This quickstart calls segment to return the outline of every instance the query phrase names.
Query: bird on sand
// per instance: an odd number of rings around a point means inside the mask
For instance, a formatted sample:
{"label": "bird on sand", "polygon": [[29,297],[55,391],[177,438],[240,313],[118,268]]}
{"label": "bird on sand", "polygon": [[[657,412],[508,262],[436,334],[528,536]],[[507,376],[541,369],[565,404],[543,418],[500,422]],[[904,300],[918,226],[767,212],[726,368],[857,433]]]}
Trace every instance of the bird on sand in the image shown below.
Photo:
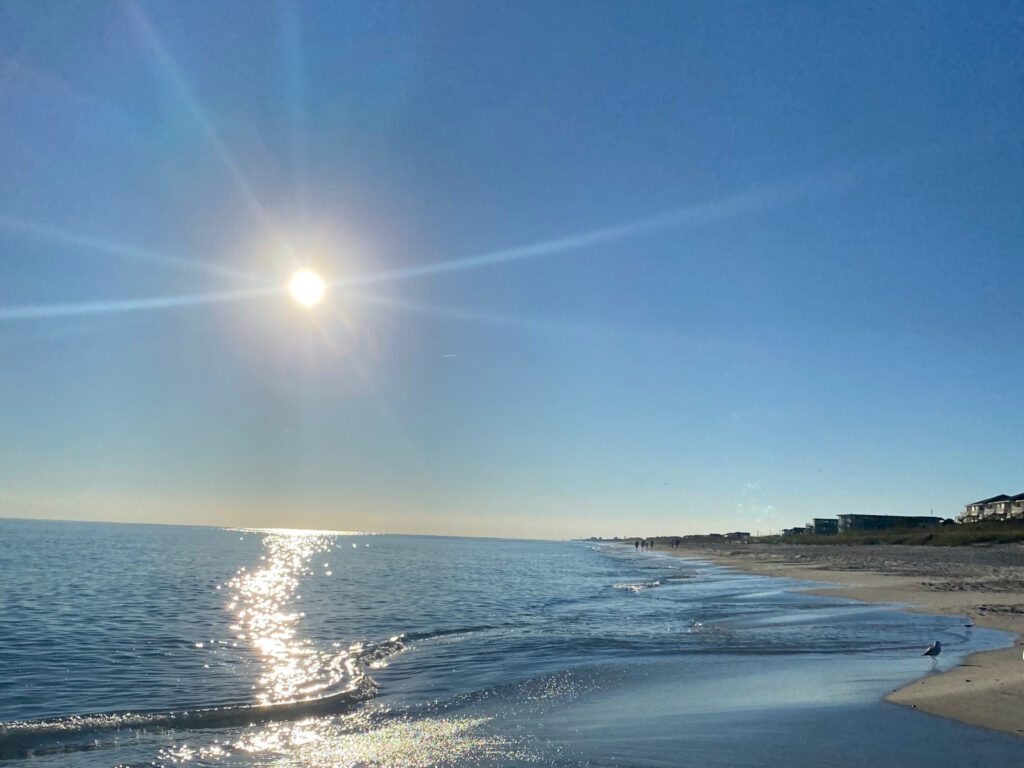
{"label": "bird on sand", "polygon": [[933,658],[933,660],[938,657],[942,650],[940,641],[937,640],[924,651],[923,656],[929,656]]}

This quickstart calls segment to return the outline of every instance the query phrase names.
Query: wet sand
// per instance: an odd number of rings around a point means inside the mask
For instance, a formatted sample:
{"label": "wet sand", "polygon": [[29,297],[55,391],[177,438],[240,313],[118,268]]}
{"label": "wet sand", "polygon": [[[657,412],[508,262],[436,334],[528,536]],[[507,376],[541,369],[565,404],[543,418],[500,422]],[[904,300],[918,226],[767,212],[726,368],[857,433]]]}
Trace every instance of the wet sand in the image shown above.
{"label": "wet sand", "polygon": [[1015,647],[975,654],[947,672],[923,678],[889,694],[887,700],[947,718],[1024,737],[1024,662],[1019,638],[1024,632],[1024,545],[1017,544],[969,547],[784,545],[722,543],[688,544],[683,548],[660,547],[654,551],[695,558],[763,575],[836,583],[836,587],[806,590],[810,594],[838,595],[867,602],[906,603],[909,611],[968,616],[976,625],[1012,632],[1019,637]]}

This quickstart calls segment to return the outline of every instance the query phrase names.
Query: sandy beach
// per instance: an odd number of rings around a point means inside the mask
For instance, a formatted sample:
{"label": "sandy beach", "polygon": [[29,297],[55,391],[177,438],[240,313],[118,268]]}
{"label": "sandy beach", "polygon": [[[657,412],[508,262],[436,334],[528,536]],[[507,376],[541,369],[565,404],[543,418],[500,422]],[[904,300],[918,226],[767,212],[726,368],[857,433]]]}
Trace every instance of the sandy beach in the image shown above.
{"label": "sandy beach", "polygon": [[660,550],[677,556],[697,558],[752,573],[833,583],[837,586],[806,592],[843,596],[867,602],[906,603],[909,611],[966,616],[976,625],[1012,632],[1018,636],[1018,644],[1011,648],[975,654],[947,672],[922,678],[887,695],[887,700],[955,720],[1024,737],[1024,663],[1019,638],[1024,632],[1024,545],[1016,544],[972,547],[781,545],[723,543],[688,544],[684,548]]}

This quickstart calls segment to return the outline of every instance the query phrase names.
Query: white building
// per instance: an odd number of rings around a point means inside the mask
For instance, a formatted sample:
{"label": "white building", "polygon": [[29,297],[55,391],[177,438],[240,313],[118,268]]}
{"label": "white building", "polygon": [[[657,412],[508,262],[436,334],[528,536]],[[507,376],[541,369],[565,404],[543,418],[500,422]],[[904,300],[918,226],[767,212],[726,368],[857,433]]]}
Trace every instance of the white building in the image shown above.
{"label": "white building", "polygon": [[999,520],[1024,519],[1024,492],[1013,496],[1003,494],[966,505],[964,512],[957,516],[958,521],[962,523],[970,523],[993,520]]}

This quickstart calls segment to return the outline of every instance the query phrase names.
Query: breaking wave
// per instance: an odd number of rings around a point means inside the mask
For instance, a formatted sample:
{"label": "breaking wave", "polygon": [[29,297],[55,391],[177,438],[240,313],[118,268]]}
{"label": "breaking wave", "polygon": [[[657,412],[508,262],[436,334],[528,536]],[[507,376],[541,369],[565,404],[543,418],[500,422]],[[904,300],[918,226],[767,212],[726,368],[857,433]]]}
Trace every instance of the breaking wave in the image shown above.
{"label": "breaking wave", "polygon": [[656,579],[656,581],[631,583],[619,583],[611,585],[613,589],[625,590],[637,593],[642,591],[660,586],[662,581]]}
{"label": "breaking wave", "polygon": [[89,748],[89,741],[99,734],[121,730],[209,729],[255,725],[272,721],[296,720],[316,716],[344,714],[376,696],[379,685],[365,670],[381,666],[387,658],[406,649],[404,643],[397,637],[381,643],[363,643],[349,662],[356,675],[349,684],[339,691],[315,698],[259,704],[244,703],[177,711],[116,712],[74,715],[36,720],[0,723],[0,760],[22,757],[32,752],[43,751],[76,751]]}
{"label": "breaking wave", "polygon": [[503,625],[482,624],[463,627],[430,631],[405,633],[397,636],[397,640],[410,642],[457,635],[465,635],[492,630],[502,629]]}

